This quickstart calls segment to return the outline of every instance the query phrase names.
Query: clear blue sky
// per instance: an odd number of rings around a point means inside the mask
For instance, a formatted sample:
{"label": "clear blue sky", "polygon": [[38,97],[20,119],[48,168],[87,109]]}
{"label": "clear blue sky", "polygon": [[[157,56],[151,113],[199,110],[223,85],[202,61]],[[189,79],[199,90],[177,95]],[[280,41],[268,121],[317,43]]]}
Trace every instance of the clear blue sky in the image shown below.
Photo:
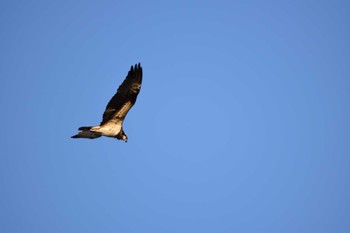
{"label": "clear blue sky", "polygon": [[[62,232],[67,233],[126,232],[156,232],[271,233],[350,232],[350,67],[350,1],[276,1],[105,1],[0,1],[0,59],[1,95],[0,218],[0,233]],[[109,138],[90,140],[74,140],[70,138],[80,126],[98,124],[107,103],[125,77],[131,65],[140,62],[144,70],[143,85],[137,103],[126,118],[124,128],[129,138],[128,143]]]}

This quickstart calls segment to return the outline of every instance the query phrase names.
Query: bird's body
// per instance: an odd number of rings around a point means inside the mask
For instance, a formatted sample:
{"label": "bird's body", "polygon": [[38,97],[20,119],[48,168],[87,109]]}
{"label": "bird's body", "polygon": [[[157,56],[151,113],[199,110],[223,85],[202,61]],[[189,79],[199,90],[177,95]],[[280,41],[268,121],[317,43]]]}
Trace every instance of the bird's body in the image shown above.
{"label": "bird's body", "polygon": [[142,68],[139,63],[138,65],[132,66],[127,76],[123,82],[119,87],[116,94],[112,98],[107,105],[105,112],[104,112],[102,121],[99,126],[79,127],[80,132],[71,138],[85,138],[94,139],[103,136],[115,138],[127,142],[128,137],[123,130],[123,122],[127,114],[131,108],[135,103],[139,92],[141,88],[142,78]]}
{"label": "bird's body", "polygon": [[119,134],[122,129],[122,121],[118,121],[117,123],[111,122],[105,124],[101,126],[95,126],[90,129],[90,131],[94,132],[99,133],[103,136],[110,137],[115,137]]}

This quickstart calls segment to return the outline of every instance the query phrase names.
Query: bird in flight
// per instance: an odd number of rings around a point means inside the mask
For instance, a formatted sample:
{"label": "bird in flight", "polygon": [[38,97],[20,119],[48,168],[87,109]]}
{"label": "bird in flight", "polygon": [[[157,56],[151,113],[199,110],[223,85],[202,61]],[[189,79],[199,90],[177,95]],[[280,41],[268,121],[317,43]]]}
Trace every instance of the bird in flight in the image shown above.
{"label": "bird in flight", "polygon": [[84,126],[79,128],[79,133],[70,138],[84,138],[93,139],[98,138],[102,136],[110,137],[127,142],[128,137],[123,130],[123,122],[127,114],[132,107],[135,103],[141,88],[142,78],[142,67],[139,63],[131,67],[125,79],[118,89],[115,95],[111,99],[108,104],[104,112],[102,121],[99,126]]}

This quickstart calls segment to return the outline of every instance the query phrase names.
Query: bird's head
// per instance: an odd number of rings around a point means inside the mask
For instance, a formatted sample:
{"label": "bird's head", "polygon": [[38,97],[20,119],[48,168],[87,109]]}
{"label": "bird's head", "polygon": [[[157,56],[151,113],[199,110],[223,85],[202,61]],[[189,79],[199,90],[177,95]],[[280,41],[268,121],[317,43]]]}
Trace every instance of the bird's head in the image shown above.
{"label": "bird's head", "polygon": [[128,137],[123,130],[122,128],[121,131],[114,137],[117,138],[119,140],[124,140],[122,141],[127,142],[128,138]]}
{"label": "bird's head", "polygon": [[127,142],[128,138],[128,136],[124,133],[123,132],[122,139],[124,142]]}

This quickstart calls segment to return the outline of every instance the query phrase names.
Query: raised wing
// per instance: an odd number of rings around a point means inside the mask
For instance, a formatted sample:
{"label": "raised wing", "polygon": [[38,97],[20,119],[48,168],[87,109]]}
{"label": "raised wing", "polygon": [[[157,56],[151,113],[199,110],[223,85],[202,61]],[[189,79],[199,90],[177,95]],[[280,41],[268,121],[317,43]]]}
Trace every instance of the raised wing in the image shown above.
{"label": "raised wing", "polygon": [[105,124],[107,122],[112,119],[119,119],[123,120],[128,112],[135,103],[139,92],[141,88],[142,78],[142,68],[139,64],[132,66],[127,76],[123,82],[119,87],[115,95],[111,99],[107,105],[106,109],[103,115],[103,119],[101,125]]}

